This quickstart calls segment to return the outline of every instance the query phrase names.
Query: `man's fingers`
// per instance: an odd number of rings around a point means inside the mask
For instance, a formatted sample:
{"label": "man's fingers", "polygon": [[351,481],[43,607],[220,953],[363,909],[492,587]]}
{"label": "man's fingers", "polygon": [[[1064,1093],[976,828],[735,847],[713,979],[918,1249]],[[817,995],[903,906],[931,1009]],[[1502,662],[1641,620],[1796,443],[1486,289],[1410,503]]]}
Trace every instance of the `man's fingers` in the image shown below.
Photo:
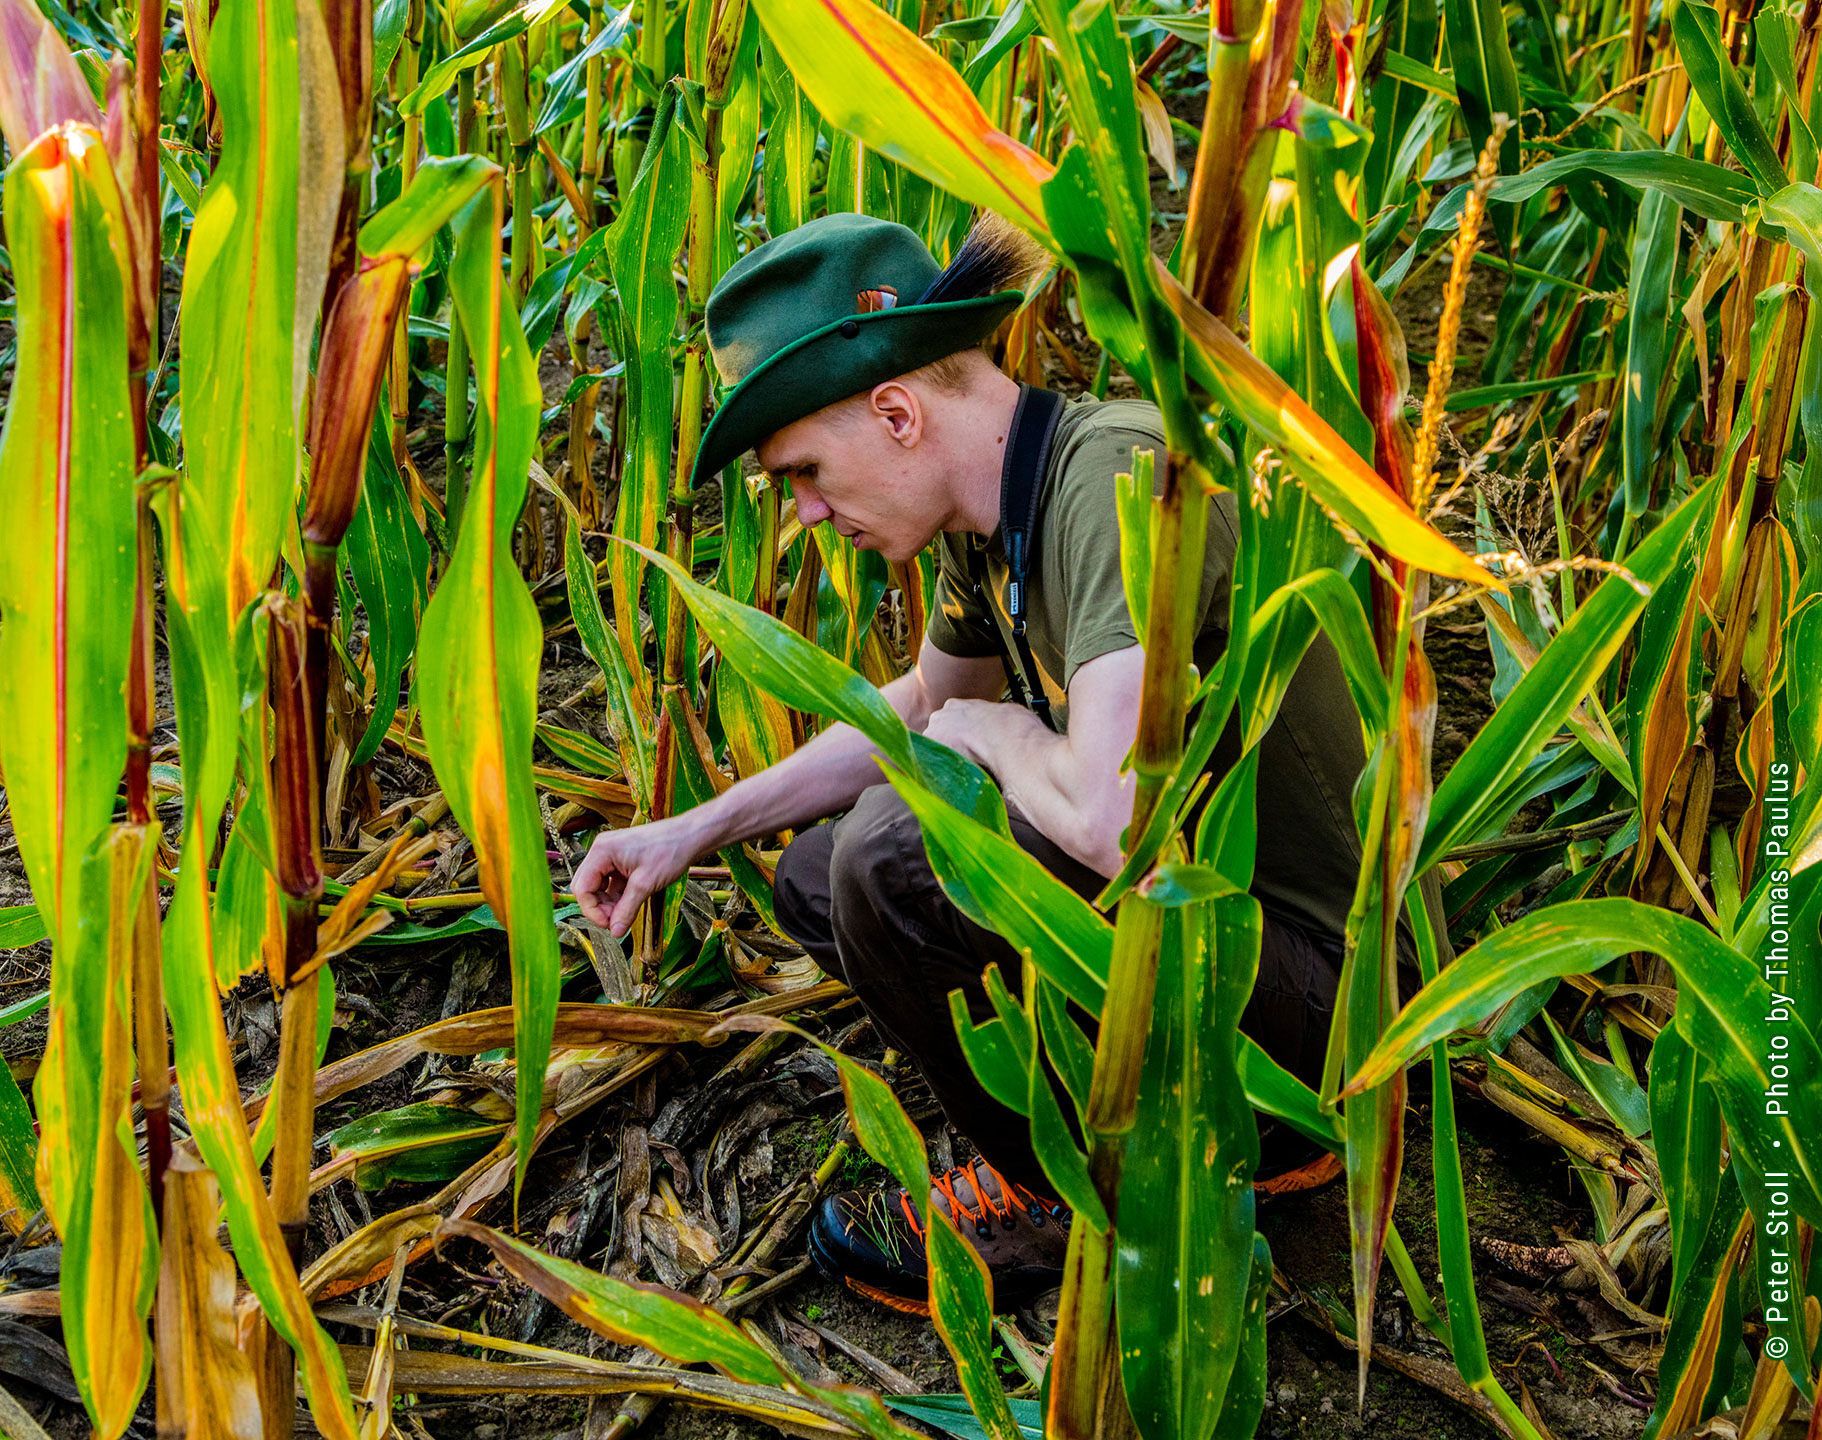
{"label": "man's fingers", "polygon": [[607,928],[609,921],[609,914],[601,902],[601,897],[595,892],[581,889],[579,885],[572,892],[586,919],[592,924],[601,928]]}
{"label": "man's fingers", "polygon": [[623,937],[630,928],[639,908],[652,893],[652,885],[642,870],[637,870],[626,878],[624,888],[614,907],[611,920],[607,928],[617,938]]}
{"label": "man's fingers", "polygon": [[580,896],[584,891],[611,900],[614,881],[625,873],[613,853],[598,840],[590,849],[577,869],[572,884],[572,892]]}

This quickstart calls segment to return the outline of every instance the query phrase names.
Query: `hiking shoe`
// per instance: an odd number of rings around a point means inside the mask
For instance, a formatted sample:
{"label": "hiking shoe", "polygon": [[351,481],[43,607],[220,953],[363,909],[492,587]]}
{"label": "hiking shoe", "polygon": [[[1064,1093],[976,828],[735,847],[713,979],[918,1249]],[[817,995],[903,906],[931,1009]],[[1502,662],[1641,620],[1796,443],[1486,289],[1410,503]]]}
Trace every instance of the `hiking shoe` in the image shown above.
{"label": "hiking shoe", "polygon": [[[1009,1182],[983,1159],[952,1170],[933,1181],[930,1201],[954,1221],[960,1234],[976,1248],[988,1267],[995,1310],[1013,1310],[1061,1284],[1071,1213],[1065,1206]],[[808,1251],[820,1271],[858,1293],[907,1314],[929,1315],[925,1231],[908,1190],[838,1193],[823,1200],[809,1226]]]}

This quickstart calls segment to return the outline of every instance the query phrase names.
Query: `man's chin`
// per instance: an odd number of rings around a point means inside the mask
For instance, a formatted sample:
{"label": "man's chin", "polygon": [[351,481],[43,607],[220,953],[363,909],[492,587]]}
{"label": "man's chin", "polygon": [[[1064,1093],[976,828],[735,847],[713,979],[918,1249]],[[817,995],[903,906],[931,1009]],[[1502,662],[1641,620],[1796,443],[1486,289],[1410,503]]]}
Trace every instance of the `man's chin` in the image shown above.
{"label": "man's chin", "polygon": [[936,536],[927,537],[920,543],[907,545],[901,541],[882,539],[863,532],[854,542],[857,548],[878,552],[889,564],[897,564],[909,561],[922,551]]}

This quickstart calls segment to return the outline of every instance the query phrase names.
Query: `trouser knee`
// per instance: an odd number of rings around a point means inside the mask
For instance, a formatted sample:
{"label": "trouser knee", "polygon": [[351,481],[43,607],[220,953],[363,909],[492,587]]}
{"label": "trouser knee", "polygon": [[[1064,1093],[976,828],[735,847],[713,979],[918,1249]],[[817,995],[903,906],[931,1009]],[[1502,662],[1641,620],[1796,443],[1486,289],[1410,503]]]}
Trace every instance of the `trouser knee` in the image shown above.
{"label": "trouser knee", "polygon": [[774,871],[773,894],[774,916],[780,929],[815,959],[823,970],[836,978],[846,978],[837,952],[831,921],[831,867],[834,822],[824,822],[799,831],[781,854]]}
{"label": "trouser knee", "polygon": [[[926,858],[919,824],[912,811],[889,785],[870,786],[835,828],[829,866],[829,922],[850,985],[878,1018],[888,1019],[908,1005],[915,1008],[932,1003],[927,992],[939,978],[926,966],[947,939],[942,919],[950,910]],[[934,1004],[944,1006],[940,990]]]}

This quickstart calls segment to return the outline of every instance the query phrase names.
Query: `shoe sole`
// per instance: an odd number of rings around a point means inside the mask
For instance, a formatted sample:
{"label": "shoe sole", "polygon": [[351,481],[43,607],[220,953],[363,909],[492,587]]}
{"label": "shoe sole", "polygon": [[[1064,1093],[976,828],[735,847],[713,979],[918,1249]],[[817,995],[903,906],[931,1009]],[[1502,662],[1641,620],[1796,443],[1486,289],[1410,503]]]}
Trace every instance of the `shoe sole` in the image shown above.
{"label": "shoe sole", "polygon": [[928,1302],[913,1300],[847,1276],[841,1276],[842,1283],[854,1293],[901,1313],[927,1319],[931,1316]]}
{"label": "shoe sole", "polygon": [[1331,1152],[1267,1180],[1254,1182],[1255,1195],[1262,1200],[1270,1200],[1294,1194],[1306,1193],[1326,1185],[1341,1177],[1345,1172],[1345,1163],[1342,1157]]}
{"label": "shoe sole", "polygon": [[[808,1238],[807,1252],[815,1267],[825,1278],[837,1281],[856,1294],[904,1314],[928,1318],[931,1312],[927,1298],[909,1296],[843,1273],[838,1263],[817,1242],[816,1232],[813,1228]],[[994,1277],[989,1297],[995,1314],[1009,1314],[1062,1283],[1062,1270],[1053,1272],[1022,1269]]]}
{"label": "shoe sole", "polygon": [[812,1228],[808,1237],[807,1252],[815,1267],[826,1278],[838,1281],[855,1293],[901,1313],[928,1318],[930,1311],[927,1300],[908,1297],[844,1274],[835,1260],[825,1252],[819,1243],[816,1230]]}

